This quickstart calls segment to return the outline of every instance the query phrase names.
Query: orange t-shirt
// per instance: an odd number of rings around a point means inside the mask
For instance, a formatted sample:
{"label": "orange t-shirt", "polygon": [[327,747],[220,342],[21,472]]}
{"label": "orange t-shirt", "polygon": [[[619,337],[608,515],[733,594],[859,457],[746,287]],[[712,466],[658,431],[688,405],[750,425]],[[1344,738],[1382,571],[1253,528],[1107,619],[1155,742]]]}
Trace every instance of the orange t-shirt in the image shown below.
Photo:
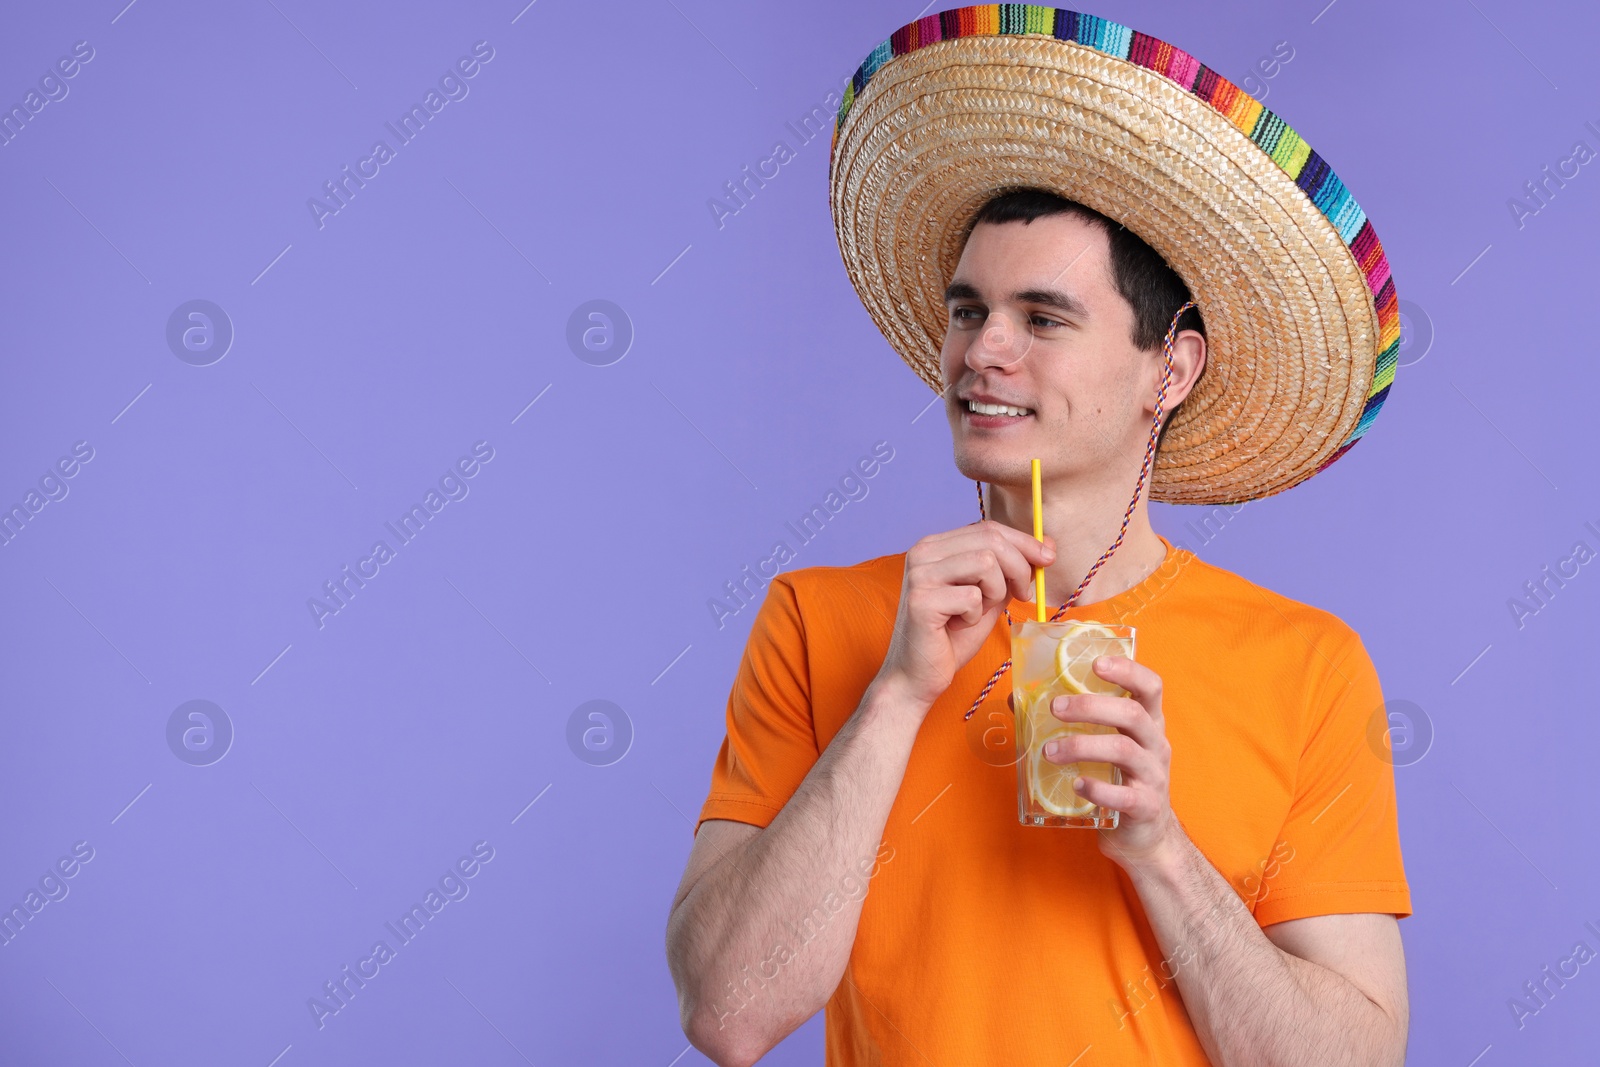
{"label": "orange t-shirt", "polygon": [[[986,754],[982,731],[1007,716],[1008,672],[969,721],[961,718],[993,671],[1009,656],[1009,629],[1002,615],[984,646],[932,708],[920,729],[875,857],[862,857],[867,892],[846,974],[826,1007],[826,1062],[834,1067],[874,1064],[1067,1064],[1092,1047],[1083,1065],[1208,1064],[1130,878],[1098,849],[1094,831],[1020,826],[1011,754]],[[1399,845],[1392,765],[1386,758],[1383,699],[1374,667],[1357,634],[1331,613],[1288,599],[1201,560],[1162,538],[1168,556],[1145,581],[1112,599],[1069,610],[1065,617],[1135,625],[1137,659],[1162,676],[1167,734],[1172,747],[1170,803],[1196,846],[1241,896],[1260,925],[1329,913],[1412,913]],[[728,703],[726,732],[700,817],[768,826],[852,712],[883,663],[897,610],[905,560],[902,552],[847,567],[810,567],[774,577],[757,614]],[[817,923],[861,890],[854,879],[818,900]],[[1012,618],[1033,617],[1033,603],[1012,600]],[[814,932],[807,925],[794,929],[795,950]]]}

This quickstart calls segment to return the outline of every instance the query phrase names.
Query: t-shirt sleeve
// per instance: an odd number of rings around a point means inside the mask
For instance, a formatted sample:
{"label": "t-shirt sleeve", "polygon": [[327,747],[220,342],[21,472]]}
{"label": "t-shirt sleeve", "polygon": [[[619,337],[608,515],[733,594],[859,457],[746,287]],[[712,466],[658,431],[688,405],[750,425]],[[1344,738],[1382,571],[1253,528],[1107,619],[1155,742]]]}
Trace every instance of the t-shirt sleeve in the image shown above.
{"label": "t-shirt sleeve", "polygon": [[791,797],[820,755],[812,714],[805,633],[796,592],[786,576],[779,575],[769,585],[754,621],[727,703],[725,737],[714,764],[708,798],[703,805],[694,830],[706,819],[729,819],[765,828]]}
{"label": "t-shirt sleeve", "polygon": [[1382,709],[1384,701],[1376,670],[1359,636],[1347,630],[1342,641],[1336,642],[1317,673],[1307,710],[1308,731],[1298,770],[1295,793],[1275,854],[1277,872],[1264,882],[1265,894],[1254,910],[1260,925],[1325,914],[1386,913],[1402,918],[1412,913],[1401,857],[1393,768]]}

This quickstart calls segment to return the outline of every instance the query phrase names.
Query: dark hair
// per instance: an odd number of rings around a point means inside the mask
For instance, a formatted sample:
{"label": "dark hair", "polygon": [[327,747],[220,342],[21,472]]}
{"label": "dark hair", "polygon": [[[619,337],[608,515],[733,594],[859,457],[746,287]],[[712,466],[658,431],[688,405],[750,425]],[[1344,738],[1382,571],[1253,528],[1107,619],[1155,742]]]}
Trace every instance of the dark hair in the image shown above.
{"label": "dark hair", "polygon": [[[984,204],[970,221],[963,236],[963,246],[978,223],[997,224],[1018,221],[1028,223],[1038,218],[1063,214],[1076,216],[1100,227],[1108,237],[1112,279],[1118,291],[1134,312],[1131,340],[1135,347],[1144,352],[1160,350],[1175,311],[1192,297],[1187,285],[1156,251],[1123,224],[1079,202],[1039,188],[1022,188],[999,193]],[[1177,333],[1190,328],[1205,336],[1205,328],[1198,308],[1190,308],[1179,318]],[[1156,449],[1160,448],[1179,404],[1165,414]]]}

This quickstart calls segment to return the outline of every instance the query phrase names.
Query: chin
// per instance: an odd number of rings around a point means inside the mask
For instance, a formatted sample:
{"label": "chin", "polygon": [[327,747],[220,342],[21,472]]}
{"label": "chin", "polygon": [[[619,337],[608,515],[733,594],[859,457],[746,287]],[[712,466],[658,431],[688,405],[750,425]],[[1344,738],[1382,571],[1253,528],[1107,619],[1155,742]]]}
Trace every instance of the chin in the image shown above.
{"label": "chin", "polygon": [[968,480],[996,484],[1031,485],[1030,456],[1009,454],[1018,450],[1013,446],[1003,446],[981,443],[974,448],[972,444],[957,441],[954,448],[954,462],[959,472]]}

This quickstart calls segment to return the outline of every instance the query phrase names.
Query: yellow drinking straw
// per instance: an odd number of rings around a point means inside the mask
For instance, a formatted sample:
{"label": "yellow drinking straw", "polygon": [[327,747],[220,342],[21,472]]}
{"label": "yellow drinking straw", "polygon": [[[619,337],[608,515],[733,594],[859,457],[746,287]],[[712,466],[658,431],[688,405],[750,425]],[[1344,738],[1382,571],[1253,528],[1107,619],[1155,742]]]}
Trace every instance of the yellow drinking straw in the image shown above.
{"label": "yellow drinking straw", "polygon": [[[1042,490],[1040,459],[1034,457],[1031,462],[1033,536],[1042,543],[1043,539]],[[1033,569],[1036,592],[1036,604],[1037,622],[1046,623],[1045,584],[1044,569],[1036,565]]]}

